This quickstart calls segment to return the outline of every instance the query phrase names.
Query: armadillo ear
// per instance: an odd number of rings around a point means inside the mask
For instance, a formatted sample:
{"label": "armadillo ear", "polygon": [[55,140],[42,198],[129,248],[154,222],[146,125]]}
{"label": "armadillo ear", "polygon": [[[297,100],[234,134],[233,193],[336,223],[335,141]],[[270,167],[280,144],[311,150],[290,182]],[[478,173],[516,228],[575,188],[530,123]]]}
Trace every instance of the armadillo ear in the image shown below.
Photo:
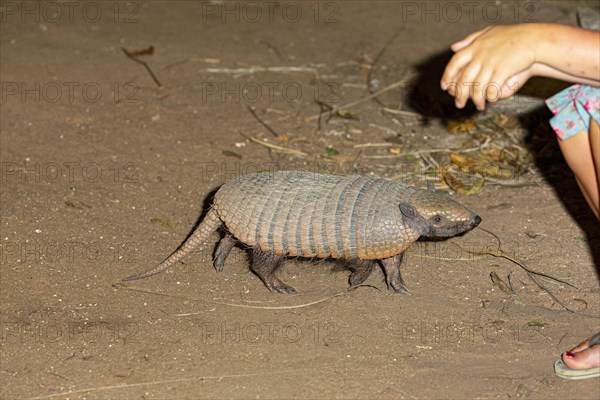
{"label": "armadillo ear", "polygon": [[432,182],[430,181],[428,181],[427,184],[427,190],[430,192],[435,192],[435,188]]}
{"label": "armadillo ear", "polygon": [[413,219],[416,219],[419,215],[413,206],[408,203],[409,202],[403,201],[399,206],[401,212],[405,217]]}
{"label": "armadillo ear", "polygon": [[399,206],[402,216],[404,226],[409,229],[420,235],[423,235],[427,233],[429,228],[428,224],[412,205],[405,201],[403,201]]}

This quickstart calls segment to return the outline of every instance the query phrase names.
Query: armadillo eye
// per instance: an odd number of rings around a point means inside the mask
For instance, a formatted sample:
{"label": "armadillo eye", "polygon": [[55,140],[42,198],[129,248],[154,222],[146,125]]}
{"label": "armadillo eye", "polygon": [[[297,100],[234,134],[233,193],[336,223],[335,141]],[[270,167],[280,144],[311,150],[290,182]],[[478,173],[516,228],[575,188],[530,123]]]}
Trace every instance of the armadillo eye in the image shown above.
{"label": "armadillo eye", "polygon": [[432,220],[435,224],[439,224],[442,220],[441,216],[439,215],[435,215],[432,219]]}

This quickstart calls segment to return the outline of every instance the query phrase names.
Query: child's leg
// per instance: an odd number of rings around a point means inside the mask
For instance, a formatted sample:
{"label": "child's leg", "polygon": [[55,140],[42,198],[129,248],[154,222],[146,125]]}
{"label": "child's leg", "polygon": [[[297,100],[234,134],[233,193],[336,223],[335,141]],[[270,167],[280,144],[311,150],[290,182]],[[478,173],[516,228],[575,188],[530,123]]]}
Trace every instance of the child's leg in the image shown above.
{"label": "child's leg", "polygon": [[559,145],[567,163],[574,173],[580,188],[588,204],[598,219],[600,219],[600,126],[591,118],[589,132],[583,131],[564,140],[559,140]]}
{"label": "child's leg", "polygon": [[[559,140],[559,145],[568,164],[575,174],[577,181],[586,200],[598,219],[600,214],[600,126],[591,118],[589,132],[581,132],[565,140]],[[589,338],[561,356],[563,361],[570,369],[583,370],[600,366],[600,345],[589,346]]]}
{"label": "child's leg", "polygon": [[[600,126],[593,118],[590,122],[590,144],[592,152],[592,156],[595,164],[596,170],[597,189],[597,194],[600,198],[600,194],[598,192],[600,192]],[[600,212],[599,206],[598,202],[596,203],[597,217]]]}

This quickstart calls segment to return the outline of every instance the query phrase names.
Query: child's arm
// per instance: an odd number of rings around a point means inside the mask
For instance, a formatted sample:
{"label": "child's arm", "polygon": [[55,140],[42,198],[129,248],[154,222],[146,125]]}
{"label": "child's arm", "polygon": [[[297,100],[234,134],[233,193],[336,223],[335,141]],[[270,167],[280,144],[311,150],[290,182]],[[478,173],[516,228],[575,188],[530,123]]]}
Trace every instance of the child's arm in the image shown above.
{"label": "child's arm", "polygon": [[[484,109],[486,100],[493,101],[513,95],[515,90],[506,92],[507,86],[521,88],[529,77],[536,75],[542,75],[571,81],[598,85],[600,81],[600,32],[591,31],[557,24],[519,24],[521,25],[493,26],[471,34],[464,39],[453,44],[452,48],[456,53],[448,64],[442,78],[441,86],[456,98],[456,107],[463,108],[470,96],[478,109]],[[498,87],[503,88],[501,96],[498,96]]]}
{"label": "child's arm", "polygon": [[595,80],[600,82],[600,32],[570,26],[555,24],[540,24],[547,35],[546,39],[541,42],[537,61],[548,66],[565,73],[579,78]]}
{"label": "child's arm", "polygon": [[[574,83],[579,83],[589,85],[589,86],[600,87],[600,79],[590,79],[579,76],[577,76],[555,69],[544,64],[536,64],[531,68],[532,71],[531,76],[542,76]],[[598,57],[600,57],[600,48],[598,51]]]}

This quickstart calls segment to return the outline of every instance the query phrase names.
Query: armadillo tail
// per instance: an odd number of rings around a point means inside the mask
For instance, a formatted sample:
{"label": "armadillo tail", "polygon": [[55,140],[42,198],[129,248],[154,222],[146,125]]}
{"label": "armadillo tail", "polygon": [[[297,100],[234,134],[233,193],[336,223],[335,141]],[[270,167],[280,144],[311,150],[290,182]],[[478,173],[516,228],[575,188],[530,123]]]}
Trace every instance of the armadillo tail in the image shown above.
{"label": "armadillo tail", "polygon": [[160,273],[180,261],[202,243],[213,232],[219,227],[222,223],[217,214],[213,209],[211,209],[189,238],[172,254],[164,261],[153,269],[122,279],[125,281],[136,280],[144,278]]}

